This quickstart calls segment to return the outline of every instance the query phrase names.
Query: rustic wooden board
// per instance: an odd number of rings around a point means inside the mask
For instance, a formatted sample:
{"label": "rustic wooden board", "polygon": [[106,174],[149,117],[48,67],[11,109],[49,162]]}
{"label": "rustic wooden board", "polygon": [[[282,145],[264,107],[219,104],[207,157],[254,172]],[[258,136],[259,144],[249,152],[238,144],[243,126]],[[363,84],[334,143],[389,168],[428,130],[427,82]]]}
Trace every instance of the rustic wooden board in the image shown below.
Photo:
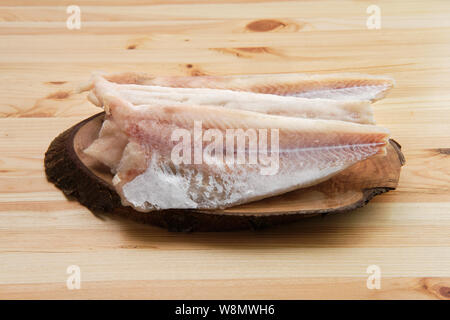
{"label": "rustic wooden board", "polygon": [[129,207],[123,207],[112,183],[113,177],[108,168],[83,152],[97,138],[105,116],[103,112],[82,121],[66,130],[53,140],[46,152],[44,161],[47,178],[68,196],[78,201],[94,212],[107,213],[131,218],[139,222],[160,226],[172,231],[232,231],[242,229],[259,229],[285,223],[291,223],[304,218],[328,214],[347,212],[364,206],[375,196],[395,189],[398,184],[401,168],[405,162],[400,145],[391,139],[386,147],[386,155],[372,157],[354,165],[322,183],[307,188],[303,188],[277,196],[221,210],[165,210],[148,213],[138,212]]}
{"label": "rustic wooden board", "polygon": [[[201,4],[185,1],[154,2],[134,1],[125,7],[117,0],[103,0],[95,7],[88,1],[78,1],[82,11],[81,30],[66,30],[66,1],[46,0],[39,2],[5,0],[0,9],[0,155],[0,298],[356,298],[416,298],[420,299],[449,298],[450,276],[450,76],[450,3],[446,1],[377,1],[382,13],[381,30],[366,29],[367,9],[372,1],[251,1],[212,1]],[[59,190],[46,181],[42,163],[45,151],[57,133],[100,111],[86,102],[84,94],[74,94],[73,89],[93,70],[116,72],[127,70],[177,75],[297,72],[321,73],[340,72],[358,72],[389,75],[397,80],[397,86],[388,97],[374,105],[376,121],[391,130],[392,136],[401,143],[407,162],[403,168],[397,190],[375,198],[369,206],[349,214],[313,218],[294,224],[257,232],[207,233],[181,234],[168,232],[158,228],[110,218],[98,219],[78,203],[66,199]],[[381,290],[367,290],[367,266],[377,264],[382,271]],[[66,268],[76,264],[81,268],[82,282],[80,290],[68,290]]]}

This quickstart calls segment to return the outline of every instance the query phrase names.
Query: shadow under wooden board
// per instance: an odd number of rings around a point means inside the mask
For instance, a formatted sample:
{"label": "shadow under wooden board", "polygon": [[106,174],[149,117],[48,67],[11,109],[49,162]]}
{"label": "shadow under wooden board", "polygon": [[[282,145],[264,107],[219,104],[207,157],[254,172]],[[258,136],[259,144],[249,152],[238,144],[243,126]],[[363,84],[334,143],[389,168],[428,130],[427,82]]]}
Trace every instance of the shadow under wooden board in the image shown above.
{"label": "shadow under wooden board", "polygon": [[205,210],[166,210],[143,213],[121,205],[120,199],[112,184],[112,176],[108,168],[87,156],[82,152],[98,135],[104,116],[104,111],[77,124],[56,137],[50,145],[45,156],[45,168],[48,179],[52,182],[68,196],[74,198],[95,213],[109,213],[127,217],[140,222],[161,226],[173,231],[222,231],[242,229],[257,229],[278,224],[296,221],[303,218],[324,214],[345,212],[365,205],[376,195],[395,189],[398,183],[401,168],[405,161],[399,145],[392,139],[387,147],[387,155],[373,157],[354,165],[328,180],[312,187],[300,189],[285,194],[222,210],[209,211]]}

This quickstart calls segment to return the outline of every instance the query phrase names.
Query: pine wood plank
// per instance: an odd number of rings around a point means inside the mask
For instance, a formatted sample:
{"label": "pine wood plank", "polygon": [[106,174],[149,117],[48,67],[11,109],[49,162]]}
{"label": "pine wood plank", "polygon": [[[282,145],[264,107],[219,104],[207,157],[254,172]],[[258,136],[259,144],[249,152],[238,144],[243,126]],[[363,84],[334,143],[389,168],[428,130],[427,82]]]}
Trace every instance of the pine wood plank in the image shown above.
{"label": "pine wood plank", "polygon": [[[389,298],[446,299],[450,285],[450,189],[450,135],[450,85],[448,53],[450,49],[450,3],[446,1],[381,1],[382,30],[366,30],[366,8],[372,1],[316,1],[234,1],[216,0],[198,4],[188,0],[155,1],[133,0],[124,7],[118,0],[100,0],[95,7],[87,0],[78,1],[82,11],[82,30],[72,31],[65,29],[67,1],[43,0],[38,7],[32,0],[4,0],[0,10],[0,204],[0,298],[206,298]],[[361,72],[394,76],[398,85],[387,98],[374,105],[377,122],[390,128],[392,134],[402,145],[407,160],[396,191],[379,197],[368,207],[350,214],[318,218],[257,233],[245,232],[222,234],[173,234],[160,229],[112,219],[100,220],[75,202],[68,201],[44,177],[42,159],[47,146],[58,133],[99,110],[84,102],[84,96],[53,94],[70,91],[93,70],[118,71],[148,71],[160,74],[226,74],[292,72],[328,73],[333,72]],[[83,280],[81,290],[66,290],[66,267],[71,264],[80,264]],[[368,264],[378,264],[382,271],[382,290],[368,290],[365,285]],[[256,32],[247,26],[261,18],[282,22],[267,32]]]}

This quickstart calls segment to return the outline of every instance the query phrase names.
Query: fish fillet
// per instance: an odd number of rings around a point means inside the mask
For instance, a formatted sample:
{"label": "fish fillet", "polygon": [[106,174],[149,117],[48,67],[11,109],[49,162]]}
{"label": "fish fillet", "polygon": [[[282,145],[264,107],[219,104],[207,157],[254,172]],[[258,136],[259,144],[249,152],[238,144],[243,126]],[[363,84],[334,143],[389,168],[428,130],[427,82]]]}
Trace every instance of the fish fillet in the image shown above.
{"label": "fish fillet", "polygon": [[180,105],[206,105],[260,112],[268,114],[308,118],[329,119],[348,121],[367,124],[374,124],[373,113],[369,101],[341,101],[329,99],[311,99],[288,96],[280,96],[272,94],[262,94],[219,89],[195,88],[173,88],[156,86],[117,84],[110,82],[99,76],[93,78],[94,85],[88,97],[90,101],[99,107],[103,107],[103,98],[105,91],[114,91],[126,100],[135,105],[157,105],[170,103]]}
{"label": "fish fillet", "polygon": [[[108,91],[102,98],[107,117],[129,139],[117,166],[113,182],[117,191],[121,196],[123,204],[144,212],[162,209],[215,209],[228,207],[284,193],[296,189],[316,184],[360,161],[378,154],[384,154],[389,132],[381,127],[341,121],[309,119],[263,114],[258,112],[192,104],[188,105],[167,104],[163,101],[160,105],[134,105],[113,91]],[[193,139],[188,144],[185,139],[174,139],[173,132],[182,132]],[[242,130],[245,139],[239,143],[239,138],[235,142],[232,129]],[[182,154],[183,162],[175,161],[174,154],[180,156],[180,145],[184,146]],[[265,150],[261,147],[266,141],[268,146]],[[202,135],[198,135],[199,124]],[[234,139],[227,140],[230,134]]]}
{"label": "fish fillet", "polygon": [[[193,77],[179,76],[155,76],[143,73],[121,73],[117,74],[104,75],[107,80],[121,84],[133,84],[183,88],[200,88],[223,89],[238,91],[246,91],[258,93],[293,96],[309,98],[320,98],[340,100],[366,100],[375,101],[383,98],[394,85],[394,80],[386,77],[358,74],[333,74],[329,75],[281,74],[241,75],[227,76],[197,76]],[[89,82],[81,90],[88,90],[92,88],[93,83]]]}
{"label": "fish fillet", "polygon": [[128,143],[128,137],[124,133],[120,131],[116,124],[112,121],[105,119],[103,122],[98,138],[93,141],[89,147],[84,150],[85,153],[96,159],[110,168],[112,173],[114,173],[121,160],[123,152]]}
{"label": "fish fillet", "polygon": [[[135,105],[171,105],[188,106],[193,104],[198,105],[205,105],[259,112],[276,115],[282,115],[296,117],[340,120],[368,124],[374,124],[372,109],[368,101],[342,101],[327,99],[311,99],[288,96],[281,96],[270,94],[263,94],[219,89],[197,88],[177,88],[130,84],[119,84],[108,81],[101,76],[97,75],[92,78],[93,87],[87,98],[94,104],[103,108],[103,98],[107,92],[112,92]],[[110,167],[114,173],[126,144],[120,132],[112,133],[113,127],[110,121],[105,121],[103,125],[107,130],[102,129],[99,137],[85,152]]]}

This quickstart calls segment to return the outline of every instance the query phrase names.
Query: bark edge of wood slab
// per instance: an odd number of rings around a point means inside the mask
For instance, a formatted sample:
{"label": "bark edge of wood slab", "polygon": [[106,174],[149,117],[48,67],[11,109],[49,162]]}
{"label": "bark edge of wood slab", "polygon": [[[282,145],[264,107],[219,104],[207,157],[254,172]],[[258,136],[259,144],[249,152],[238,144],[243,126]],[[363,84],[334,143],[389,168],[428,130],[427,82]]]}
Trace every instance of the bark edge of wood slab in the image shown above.
{"label": "bark edge of wood slab", "polygon": [[344,212],[364,206],[375,196],[396,188],[402,166],[405,162],[400,145],[391,139],[387,156],[370,158],[355,165],[321,184],[263,200],[218,211],[186,210],[166,210],[144,213],[136,211],[130,207],[121,206],[120,198],[109,181],[112,177],[105,168],[87,157],[80,152],[96,138],[104,116],[103,112],[84,120],[63,132],[52,141],[45,155],[44,163],[47,179],[63,191],[66,196],[76,199],[95,214],[108,213],[129,218],[139,222],[160,226],[172,231],[225,231],[243,229],[259,229],[274,225],[291,222],[307,217]]}

